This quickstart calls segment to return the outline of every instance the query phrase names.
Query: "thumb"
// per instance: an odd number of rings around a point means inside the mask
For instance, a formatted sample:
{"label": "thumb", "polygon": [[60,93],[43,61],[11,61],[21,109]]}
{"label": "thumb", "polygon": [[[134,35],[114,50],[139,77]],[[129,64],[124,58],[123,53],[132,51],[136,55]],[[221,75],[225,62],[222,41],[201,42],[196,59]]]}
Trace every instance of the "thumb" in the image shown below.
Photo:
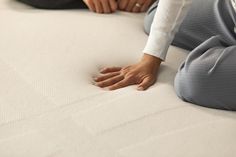
{"label": "thumb", "polygon": [[143,80],[138,86],[137,90],[145,90],[149,87],[155,83],[155,79],[149,78],[151,77],[147,77],[143,79]]}

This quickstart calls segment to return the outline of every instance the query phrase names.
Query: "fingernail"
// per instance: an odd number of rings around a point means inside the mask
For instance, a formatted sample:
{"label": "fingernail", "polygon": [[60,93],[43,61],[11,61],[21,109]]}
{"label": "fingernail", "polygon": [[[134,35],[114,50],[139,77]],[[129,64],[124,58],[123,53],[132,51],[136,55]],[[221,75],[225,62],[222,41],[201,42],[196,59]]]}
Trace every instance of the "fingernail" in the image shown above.
{"label": "fingernail", "polygon": [[114,89],[110,87],[109,86],[108,90],[111,91]]}
{"label": "fingernail", "polygon": [[144,88],[143,87],[139,87],[136,89],[140,90],[144,90]]}
{"label": "fingernail", "polygon": [[99,71],[101,72],[105,70],[105,68],[103,68]]}

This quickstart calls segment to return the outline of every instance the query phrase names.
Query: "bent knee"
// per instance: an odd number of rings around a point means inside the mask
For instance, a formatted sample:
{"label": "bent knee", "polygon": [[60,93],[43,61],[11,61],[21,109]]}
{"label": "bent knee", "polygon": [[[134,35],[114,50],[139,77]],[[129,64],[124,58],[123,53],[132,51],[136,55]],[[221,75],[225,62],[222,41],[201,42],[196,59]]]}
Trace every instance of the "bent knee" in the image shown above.
{"label": "bent knee", "polygon": [[235,65],[236,53],[235,55],[236,46],[230,46],[225,48],[221,47],[215,47],[204,50],[204,47],[196,49],[190,53],[186,60],[179,68],[175,78],[175,90],[178,96],[182,99],[189,102],[203,106],[213,108],[223,109],[230,110],[236,110],[236,104],[235,100],[236,94],[236,82],[235,80],[236,76]]}
{"label": "bent knee", "polygon": [[236,103],[234,99],[236,91],[235,85],[236,84],[231,82],[228,86],[224,86],[224,83],[222,83],[222,80],[218,80],[217,84],[217,80],[213,80],[215,79],[207,76],[207,75],[202,74],[202,72],[198,71],[188,73],[183,71],[179,71],[176,75],[175,79],[174,84],[175,91],[178,97],[182,99],[184,101],[192,103],[198,105],[210,108],[220,109],[227,110],[236,110]]}

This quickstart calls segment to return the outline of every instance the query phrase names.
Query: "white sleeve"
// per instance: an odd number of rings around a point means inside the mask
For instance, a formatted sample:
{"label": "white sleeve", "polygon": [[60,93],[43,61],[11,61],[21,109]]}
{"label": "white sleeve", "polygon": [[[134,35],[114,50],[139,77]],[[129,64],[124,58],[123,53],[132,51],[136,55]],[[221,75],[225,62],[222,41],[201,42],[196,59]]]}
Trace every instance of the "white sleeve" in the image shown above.
{"label": "white sleeve", "polygon": [[192,1],[193,0],[160,0],[154,17],[149,36],[148,40],[145,47],[143,51],[143,53],[149,54],[153,56],[155,56],[163,60],[164,61],[166,57],[168,49],[175,35],[179,28],[179,27],[183,20],[186,15]]}

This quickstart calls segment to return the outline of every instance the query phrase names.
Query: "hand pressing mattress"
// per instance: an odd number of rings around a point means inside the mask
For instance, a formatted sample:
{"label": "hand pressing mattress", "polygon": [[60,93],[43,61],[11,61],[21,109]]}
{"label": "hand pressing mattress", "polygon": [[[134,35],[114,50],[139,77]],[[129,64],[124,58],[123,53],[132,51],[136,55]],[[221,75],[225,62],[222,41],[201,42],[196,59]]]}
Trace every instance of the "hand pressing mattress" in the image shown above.
{"label": "hand pressing mattress", "polygon": [[234,156],[236,144],[236,116],[234,112],[217,110],[200,107],[183,101],[176,96],[173,86],[174,77],[179,66],[186,56],[186,51],[175,47],[170,48],[167,57],[166,62],[161,65],[157,83],[146,91],[137,91],[134,85],[114,91],[107,91],[92,85],[92,77],[96,75],[101,67],[112,65],[120,66],[134,63],[142,54],[142,50],[148,38],[143,31],[143,22],[144,14],[132,14],[120,12],[110,15],[98,15],[85,10],[66,10],[58,11],[39,10],[28,7],[11,0],[1,0],[0,5],[0,124],[0,157],[25,157],[29,156],[46,157],[52,156],[59,157],[72,157],[76,156],[91,157],[131,157],[135,156],[146,157],[161,156],[174,157],[207,157],[212,156],[217,157]]}

